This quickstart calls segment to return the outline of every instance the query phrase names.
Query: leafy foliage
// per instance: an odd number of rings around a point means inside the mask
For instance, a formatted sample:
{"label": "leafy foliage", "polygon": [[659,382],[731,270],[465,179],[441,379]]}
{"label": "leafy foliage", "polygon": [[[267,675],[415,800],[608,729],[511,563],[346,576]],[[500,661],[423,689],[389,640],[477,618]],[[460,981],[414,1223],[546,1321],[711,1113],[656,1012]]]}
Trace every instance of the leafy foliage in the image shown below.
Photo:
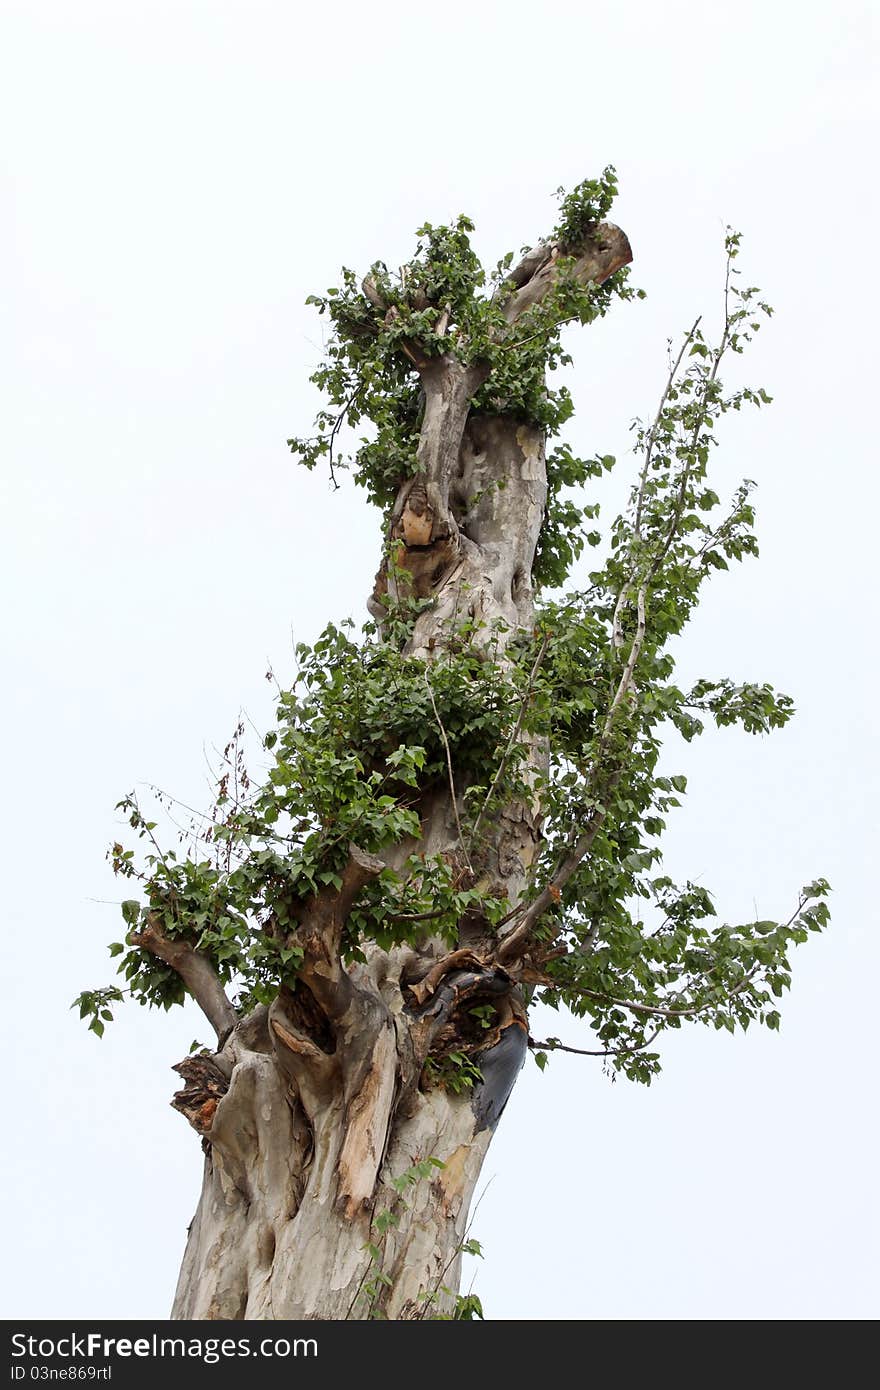
{"label": "leafy foliage", "polygon": [[477,1066],[464,1051],[450,1051],[440,1059],[429,1058],[425,1067],[427,1085],[439,1085],[456,1095],[470,1090],[482,1080],[482,1074]]}
{"label": "leafy foliage", "polygon": [[[406,653],[412,611],[390,608],[383,629],[330,625],[313,646],[298,645],[296,678],[277,697],[277,725],[263,740],[269,766],[252,782],[244,763],[242,723],[222,755],[214,807],[173,849],[163,849],[133,794],[119,804],[144,853],[114,843],[109,856],[116,874],[138,884],[143,899],[122,904],[128,936],[111,947],[130,994],[142,1003],[166,1008],[184,999],[180,977],[138,944],[138,932],[155,922],[169,938],[183,937],[209,958],[243,1010],[294,984],[302,955],[296,927],[313,895],[339,888],[350,842],[371,853],[398,846],[394,862],[361,893],[345,927],[345,958],[362,960],[366,944],[420,943],[428,930],[454,943],[465,914],[495,931],[550,895],[534,934],[548,945],[537,996],[588,1021],[609,1067],[647,1083],[660,1067],[655,1038],[689,1019],[732,1031],[755,1020],[778,1028],[777,999],[790,982],[789,951],[828,921],[825,880],[807,885],[788,919],[717,926],[710,892],[689,882],[677,886],[662,870],[660,842],[670,812],[681,804],[686,779],[660,769],[662,738],[670,726],[692,740],[709,720],[760,735],[785,726],[794,703],[765,684],[707,676],[685,691],[675,684],[671,645],[687,624],[708,578],[757,551],[750,481],[744,481],[725,508],[711,483],[710,468],[722,416],[770,401],[763,387],[723,387],[721,363],[744,351],[770,309],[754,287],[738,286],[739,236],[728,233],[723,328],[713,344],[698,323],[683,337],[654,418],[633,427],[639,469],[626,510],[611,524],[604,558],[585,589],[543,599],[533,633],[486,632],[464,622],[429,664]],[[564,321],[589,322],[632,293],[622,273],[596,289],[566,273],[568,254],[607,212],[616,187],[612,170],[563,197],[555,237],[561,271],[554,291],[509,329],[503,315],[512,255],[488,278],[471,250],[469,220],[420,229],[415,256],[397,277],[377,262],[363,290],[346,270],[340,287],[312,301],[333,327],[326,360],[312,378],[327,398],[313,439],[289,441],[306,466],[348,463],[374,502],[386,510],[417,463],[420,401],[414,358],[452,354],[485,370],[471,409],[520,417],[555,435],[572,411],[567,392],[546,389],[545,373],[568,361],[558,338]],[[549,502],[535,566],[535,581],[556,590],[586,543],[599,544],[595,505],[567,495],[614,465],[607,454],[582,461],[562,442],[548,454]],[[497,813],[517,797],[541,804],[542,846],[521,901],[511,902],[488,870],[489,830]],[[450,762],[461,785],[461,852],[431,855],[421,845],[418,806],[447,776]],[[120,989],[83,992],[76,1004],[100,1036]],[[480,1076],[465,1053],[447,1056],[433,1082],[461,1090]],[[371,426],[344,461],[335,453],[339,431]],[[549,751],[545,768],[536,773],[531,753],[537,741]],[[560,1043],[553,1038],[536,1050],[540,1066]],[[572,854],[587,827],[590,853]]]}
{"label": "leafy foliage", "polygon": [[[599,286],[579,283],[574,273],[577,250],[611,206],[616,190],[615,170],[608,168],[599,180],[586,180],[561,200],[560,220],[550,239],[557,253],[557,278],[552,292],[509,326],[503,310],[514,284],[509,278],[514,257],[508,252],[488,277],[470,245],[471,220],[460,215],[451,226],[421,226],[413,259],[396,274],[377,261],[361,288],[353,271],[344,268],[340,285],[308,299],[331,324],[325,360],[310,378],[326,399],[316,418],[316,434],[287,441],[292,452],[310,469],[326,458],[335,481],[336,470],[349,468],[374,503],[387,512],[404,480],[416,472],[422,405],[417,360],[453,354],[462,364],[479,366],[485,379],[472,400],[474,413],[508,414],[556,435],[574,411],[567,388],[548,389],[546,374],[572,362],[559,339],[563,325],[574,320],[586,324],[605,314],[615,298],[630,299],[642,292],[631,289],[625,268]],[[583,523],[594,514],[562,496],[564,490],[583,484],[595,471],[595,461],[577,459],[563,445],[548,458],[550,499],[535,580],[539,584],[562,583],[568,563],[581,550]],[[340,438],[349,438],[350,448],[339,450]],[[362,425],[368,433],[350,439]]]}
{"label": "leafy foliage", "polygon": [[561,244],[564,250],[569,250],[582,242],[609,213],[618,191],[616,172],[613,166],[608,166],[598,180],[584,180],[568,193],[561,187],[556,191],[560,202],[560,216],[552,237]]}

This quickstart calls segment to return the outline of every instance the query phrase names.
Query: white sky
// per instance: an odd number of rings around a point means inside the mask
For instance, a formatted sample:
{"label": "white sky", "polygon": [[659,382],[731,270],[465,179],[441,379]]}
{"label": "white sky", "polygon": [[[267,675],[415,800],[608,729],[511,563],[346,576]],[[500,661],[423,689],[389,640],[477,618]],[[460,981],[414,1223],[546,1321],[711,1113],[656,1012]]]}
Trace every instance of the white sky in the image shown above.
{"label": "white sky", "polygon": [[[667,1043],[665,1072],[650,1090],[607,1081],[591,1060],[557,1057],[543,1078],[529,1060],[483,1169],[490,1182],[473,1228],[488,1253],[475,1282],[491,1318],[847,1318],[877,1316],[875,1105],[876,853],[876,287],[877,9],[858,0],[743,0],[735,6],[679,0],[618,5],[490,3],[293,5],[274,1],[4,0],[0,38],[3,509],[3,1016],[14,1094],[6,1097],[4,1317],[165,1317],[200,1181],[199,1141],[167,1104],[176,1080],[169,1068],[206,1029],[195,1010],[164,1017],[125,1007],[101,1044],[67,1010],[78,990],[114,979],[105,944],[122,933],[118,889],[101,857],[116,828],[114,801],[148,780],[199,806],[206,798],[204,748],[225,742],[241,705],[261,728],[272,718],[265,662],[289,673],[291,645],[350,612],[361,619],[379,552],[379,524],[359,492],[295,470],[284,440],[310,427],[320,324],[303,299],[335,282],[339,266],[405,259],[417,224],[469,212],[487,259],[539,237],[554,221],[553,189],[616,163],[623,191],[615,214],[635,247],[634,278],[650,295],[577,336],[575,443],[624,456],[631,416],[651,410],[663,375],[665,338],[718,306],[724,222],[744,231],[743,269],[778,309],[747,368],[776,398],[770,412],[729,422],[718,477],[728,490],[745,474],[756,479],[762,558],[715,582],[682,650],[684,673],[771,680],[798,700],[796,723],[765,741],[728,731],[668,752],[669,771],[687,771],[692,790],[669,838],[669,871],[707,883],[730,920],[788,914],[800,884],[823,873],[834,885],[832,929],[798,950],[781,1033],[728,1037],[692,1028]],[[548,1027],[575,1045],[588,1032],[562,1017]]]}

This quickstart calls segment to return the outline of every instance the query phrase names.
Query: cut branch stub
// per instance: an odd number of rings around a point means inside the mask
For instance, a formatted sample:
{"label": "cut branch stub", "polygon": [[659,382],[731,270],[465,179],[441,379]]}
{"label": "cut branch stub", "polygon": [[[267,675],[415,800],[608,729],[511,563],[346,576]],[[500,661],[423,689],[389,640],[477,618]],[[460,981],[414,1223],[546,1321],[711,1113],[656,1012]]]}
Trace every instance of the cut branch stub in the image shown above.
{"label": "cut branch stub", "polygon": [[558,280],[560,258],[573,262],[572,271],[575,279],[584,286],[591,281],[598,286],[618,270],[632,261],[632,251],[626,234],[614,224],[605,222],[597,225],[592,236],[579,246],[563,246],[557,243],[548,243],[532,249],[509,276],[508,283],[513,282],[514,288],[502,306],[507,324],[513,324],[529,309],[543,300]]}
{"label": "cut branch stub", "polygon": [[[496,492],[507,484],[512,460],[514,486],[521,490],[523,480],[516,478],[519,448],[492,449],[489,473],[476,488],[463,485],[471,460],[488,457],[480,447],[481,424],[471,417],[471,400],[491,375],[490,362],[464,364],[453,353],[419,358],[408,352],[420,376],[424,402],[415,473],[401,485],[390,517],[389,534],[394,562],[390,572],[384,561],[369,609],[380,621],[385,615],[383,600],[386,591],[392,599],[428,598],[458,575],[457,591],[484,587],[487,561],[494,571],[503,557],[519,550],[500,587],[492,576],[493,598],[507,604],[517,576],[530,589],[531,567],[546,494],[542,430],[532,430],[515,418],[499,420],[496,432],[513,427],[525,455],[541,454],[537,509],[531,507],[532,499],[512,495],[503,510],[503,534],[492,536],[493,555],[482,554],[483,540],[467,522],[473,498]],[[507,326],[493,335],[505,345],[512,326],[552,291],[559,281],[561,257],[578,284],[601,283],[633,258],[625,233],[611,223],[602,223],[576,248],[547,242],[533,249],[513,271],[501,293],[500,303]],[[368,276],[362,288],[377,308],[382,301],[374,281]],[[524,525],[528,543],[517,547],[515,539]],[[399,592],[399,575],[406,574],[406,592]],[[482,552],[469,551],[467,540],[475,540]],[[527,509],[520,519],[515,514],[520,501]],[[510,621],[507,612],[490,615]],[[482,611],[473,615],[481,622],[487,615]],[[459,572],[459,562],[474,573]],[[486,417],[490,431],[494,417]]]}
{"label": "cut branch stub", "polygon": [[219,1102],[229,1089],[229,1079],[210,1055],[195,1054],[174,1065],[172,1069],[180,1075],[185,1083],[183,1088],[174,1094],[171,1104],[173,1108],[182,1113],[197,1132],[204,1137],[209,1135]]}

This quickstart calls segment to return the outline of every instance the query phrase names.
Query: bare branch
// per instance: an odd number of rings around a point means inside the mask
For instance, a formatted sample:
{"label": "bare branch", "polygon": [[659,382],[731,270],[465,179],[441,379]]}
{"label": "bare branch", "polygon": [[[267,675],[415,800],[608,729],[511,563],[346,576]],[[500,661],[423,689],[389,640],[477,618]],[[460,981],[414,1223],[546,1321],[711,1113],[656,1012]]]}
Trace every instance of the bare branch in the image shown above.
{"label": "bare branch", "polygon": [[[644,461],[640,476],[633,526],[634,539],[641,539],[641,521],[645,490],[660,421],[670,392],[673,386],[686,349],[693,339],[701,320],[700,315],[685,336],[677,356],[672,366],[647,438]],[[619,649],[623,644],[623,638],[620,626],[620,616],[623,604],[631,591],[632,582],[629,578],[622,586],[616,602],[612,622],[612,643],[615,649]]]}
{"label": "bare branch", "polygon": [[529,1036],[528,1046],[531,1051],[559,1051],[582,1056],[591,1056],[606,1057],[614,1054],[615,1049],[586,1050],[565,1045],[555,1040],[536,1040]]}
{"label": "bare branch", "polygon": [[451,800],[459,841],[468,871],[473,875],[473,871],[463,836],[455,789],[453,769],[449,744],[445,729],[439,714],[427,669],[424,673],[426,685],[437,725],[444,746],[446,757]]}
{"label": "bare branch", "polygon": [[359,384],[351,392],[343,403],[328,437],[328,459],[331,482],[335,491],[340,487],[336,477],[334,463],[334,444],[339,431],[361,389]]}
{"label": "bare branch", "polygon": [[484,816],[505,769],[513,748],[518,738],[537,674],[546,653],[549,642],[549,634],[544,633],[539,650],[531,670],[526,688],[522,698],[516,722],[497,770],[485,798],[472,831],[468,844],[469,849],[476,838]]}
{"label": "bare branch", "polygon": [[450,909],[444,908],[418,913],[387,913],[387,920],[397,922],[419,923],[437,920],[450,915]]}
{"label": "bare branch", "polygon": [[529,1049],[535,1051],[560,1051],[576,1055],[605,1057],[636,1053],[643,1050],[654,1042],[659,1032],[659,1028],[634,1047],[625,1047],[596,1050],[582,1049],[563,1044],[558,1039],[552,1039],[541,1041],[529,1037],[528,1042]]}
{"label": "bare branch", "polygon": [[[683,1008],[665,1008],[661,1006],[643,1004],[579,986],[569,985],[562,982],[553,982],[549,987],[556,989],[563,993],[573,993],[637,1013],[661,1017],[692,1017],[718,1005],[719,999],[708,1000],[699,1005]],[[757,963],[739,982],[724,994],[723,999],[731,999],[743,990],[751,980],[759,968]]]}

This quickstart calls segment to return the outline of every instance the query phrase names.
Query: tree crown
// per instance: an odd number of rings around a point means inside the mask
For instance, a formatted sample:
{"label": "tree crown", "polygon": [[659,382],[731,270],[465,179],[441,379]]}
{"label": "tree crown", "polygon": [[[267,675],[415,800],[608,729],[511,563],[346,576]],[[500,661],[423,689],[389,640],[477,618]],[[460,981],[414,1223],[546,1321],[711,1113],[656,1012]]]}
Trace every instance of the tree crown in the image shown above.
{"label": "tree crown", "polygon": [[[635,294],[623,265],[598,284],[584,270],[584,252],[618,231],[604,222],[617,189],[613,169],[561,196],[559,221],[546,242],[485,272],[469,244],[470,220],[419,228],[414,256],[396,275],[377,261],[362,284],[344,269],[340,286],[310,300],[332,325],[325,359],[311,378],[325,394],[313,437],[288,441],[305,467],[349,468],[370,499],[389,515],[402,484],[417,473],[426,375],[450,360],[474,372],[471,417],[510,418],[557,440],[547,454],[548,498],[532,578],[541,595],[532,631],[456,617],[444,645],[429,662],[407,649],[415,619],[434,598],[418,598],[401,584],[382,596],[383,617],[356,634],[351,623],[329,626],[313,646],[298,645],[296,678],[277,694],[277,726],[262,741],[269,766],[253,781],[245,767],[243,722],[223,752],[214,807],[169,849],[133,794],[118,803],[144,854],[115,841],[109,854],[115,873],[138,883],[143,898],[122,903],[128,936],[111,946],[130,996],[165,1009],[186,997],[182,974],[148,948],[149,933],[186,943],[208,961],[242,1012],[295,984],[304,953],[297,933],[306,903],[341,890],[352,845],[368,856],[398,845],[408,851],[364,884],[347,917],[340,947],[346,962],[364,961],[366,950],[442,937],[453,947],[461,920],[476,915],[502,941],[498,959],[512,961],[527,931],[531,947],[521,981],[546,1002],[588,1020],[606,1066],[647,1083],[659,1068],[658,1035],[690,1019],[732,1031],[754,1019],[778,1028],[777,998],[790,983],[789,949],[827,922],[824,879],[804,887],[787,919],[718,925],[711,893],[691,881],[676,885],[662,869],[661,834],[687,787],[658,766],[663,731],[671,725],[690,741],[711,721],[758,735],[783,727],[794,703],[767,685],[710,676],[682,689],[676,682],[671,642],[683,631],[708,577],[757,552],[751,482],[745,479],[725,506],[712,485],[711,466],[723,415],[770,402],[763,387],[724,388],[720,368],[745,350],[771,309],[739,276],[740,236],[728,231],[722,325],[714,340],[695,322],[671,354],[658,408],[632,435],[638,467],[626,509],[610,523],[604,555],[584,589],[561,590],[584,545],[600,546],[596,504],[581,496],[584,485],[615,465],[609,455],[578,458],[559,436],[574,407],[566,387],[548,388],[545,376],[571,360],[560,339],[565,323],[590,323]],[[484,843],[495,816],[516,798],[540,808],[543,841],[520,899],[512,900],[485,869]],[[453,783],[452,768],[466,786],[454,808],[460,832],[457,854],[424,852],[416,806],[432,786]],[[99,1036],[123,988],[84,991],[76,1002]],[[534,1045],[540,1066],[559,1040]],[[548,749],[540,772],[535,770],[535,746]],[[344,451],[339,444],[361,427],[367,430]],[[398,561],[392,544],[385,559],[393,575]]]}

